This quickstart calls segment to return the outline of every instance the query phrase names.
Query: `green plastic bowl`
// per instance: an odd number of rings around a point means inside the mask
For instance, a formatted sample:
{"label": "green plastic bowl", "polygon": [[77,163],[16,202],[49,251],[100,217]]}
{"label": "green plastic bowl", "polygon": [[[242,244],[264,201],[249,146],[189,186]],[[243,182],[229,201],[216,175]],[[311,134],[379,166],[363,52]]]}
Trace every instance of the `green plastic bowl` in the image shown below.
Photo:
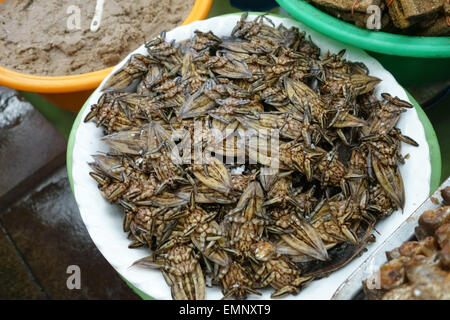
{"label": "green plastic bowl", "polygon": [[438,81],[450,79],[450,37],[430,37],[408,36],[367,30],[341,20],[320,10],[303,0],[276,0],[279,4],[283,8],[296,19],[317,31],[340,41],[366,50],[394,75],[397,81],[404,86],[412,86],[423,85]]}

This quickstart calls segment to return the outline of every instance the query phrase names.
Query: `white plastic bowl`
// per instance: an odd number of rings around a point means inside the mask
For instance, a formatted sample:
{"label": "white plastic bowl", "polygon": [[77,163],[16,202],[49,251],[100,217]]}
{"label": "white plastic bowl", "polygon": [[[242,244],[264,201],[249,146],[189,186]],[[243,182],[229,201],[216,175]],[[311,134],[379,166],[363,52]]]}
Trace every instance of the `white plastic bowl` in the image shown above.
{"label": "white plastic bowl", "polygon": [[[128,249],[129,240],[122,229],[123,212],[120,207],[109,203],[101,196],[96,183],[89,175],[90,169],[87,163],[92,161],[91,155],[109,149],[99,141],[103,135],[102,128],[97,128],[93,122],[84,123],[78,120],[74,126],[72,133],[73,147],[68,153],[72,161],[70,176],[72,176],[74,193],[82,218],[93,241],[110,264],[131,284],[146,294],[156,299],[171,299],[170,290],[159,270],[152,270],[135,267],[130,267],[133,262],[150,254],[149,248]],[[418,148],[403,144],[402,149],[403,154],[409,153],[410,157],[400,169],[404,180],[406,196],[404,212],[397,211],[376,225],[376,243],[368,245],[368,250],[343,268],[333,273],[329,277],[313,281],[297,295],[289,295],[284,299],[330,299],[337,288],[374,250],[390,234],[427,198],[430,188],[431,169],[429,147],[427,143],[423,126],[415,109],[410,109],[402,115],[398,125],[403,134],[411,137],[420,144]],[[363,62],[370,70],[370,74],[383,80],[377,88],[377,95],[387,92],[404,100],[409,100],[406,93],[389,72],[384,69],[378,62],[360,49],[340,43],[316,32],[294,20],[268,15],[276,25],[282,23],[287,27],[295,26],[310,35],[312,39],[325,53],[328,49],[332,54],[347,49],[344,59]],[[212,31],[219,36],[229,35],[232,29],[240,18],[240,14],[231,14],[193,23],[178,27],[167,33],[167,40],[184,40],[193,36],[195,30]],[[101,94],[100,89],[109,78],[111,73],[94,92],[80,112],[79,118],[84,119],[93,104],[97,102]],[[219,299],[223,296],[219,287],[207,288],[207,299]],[[131,55],[137,53],[146,54],[145,46],[141,46],[115,67],[112,74],[122,67]],[[263,296],[250,295],[249,299],[270,299],[271,290],[262,290]],[[249,19],[257,17],[250,14]]]}

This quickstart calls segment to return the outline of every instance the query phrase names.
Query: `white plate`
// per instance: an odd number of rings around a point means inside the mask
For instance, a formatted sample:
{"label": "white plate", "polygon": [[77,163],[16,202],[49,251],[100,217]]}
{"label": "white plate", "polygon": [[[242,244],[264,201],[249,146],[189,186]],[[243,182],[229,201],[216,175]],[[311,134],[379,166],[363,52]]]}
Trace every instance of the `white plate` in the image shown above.
{"label": "white plate", "polygon": [[[89,175],[90,169],[87,162],[92,162],[91,155],[108,150],[100,140],[104,133],[92,121],[87,123],[81,122],[75,133],[72,157],[72,172],[74,193],[82,218],[93,241],[110,264],[126,279],[134,286],[155,299],[171,299],[170,290],[159,270],[151,270],[135,267],[129,268],[133,262],[143,257],[148,256],[150,252],[148,248],[128,249],[129,241],[122,229],[123,213],[119,206],[110,204],[101,196],[96,183]],[[404,211],[397,211],[376,225],[376,243],[368,246],[368,251],[341,269],[333,273],[329,277],[314,281],[295,296],[290,295],[284,299],[330,299],[337,288],[386,238],[390,234],[413,212],[415,208],[427,198],[430,187],[431,168],[428,145],[426,141],[424,129],[415,109],[410,109],[401,116],[398,126],[404,134],[411,137],[420,144],[418,148],[402,144],[402,154],[411,154],[405,165],[400,168],[405,183],[406,201]],[[321,49],[323,54],[328,50],[334,54],[346,48],[345,59],[362,62],[370,69],[370,74],[383,80],[377,88],[377,95],[387,92],[404,100],[408,100],[407,94],[388,71],[379,63],[360,49],[343,44],[318,33],[298,22],[288,18],[269,16],[276,25],[282,23],[287,27],[295,26],[306,32]],[[193,36],[195,30],[208,31],[212,30],[217,36],[227,36],[240,18],[240,14],[233,14],[200,21],[178,27],[167,33],[167,40],[184,40]],[[114,69],[87,101],[87,107],[83,109],[82,120],[90,110],[90,105],[96,103],[101,95],[100,89],[108,78],[126,63],[130,55],[135,53],[146,54],[145,46],[141,46],[121,62]],[[206,299],[219,299],[223,296],[219,287],[207,288]],[[272,290],[262,290],[263,296],[250,295],[249,299],[269,299]],[[254,19],[256,15],[250,15],[249,19]]]}

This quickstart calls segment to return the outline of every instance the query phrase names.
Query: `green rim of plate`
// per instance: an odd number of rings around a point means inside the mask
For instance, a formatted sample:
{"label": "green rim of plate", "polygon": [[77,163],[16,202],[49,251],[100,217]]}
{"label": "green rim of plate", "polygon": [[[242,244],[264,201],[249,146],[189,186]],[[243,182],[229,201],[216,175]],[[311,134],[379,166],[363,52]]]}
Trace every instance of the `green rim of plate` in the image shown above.
{"label": "green rim of plate", "polygon": [[[405,90],[411,102],[414,106],[418,114],[419,119],[423,125],[427,142],[429,147],[431,171],[430,184],[430,195],[440,186],[441,172],[442,166],[440,149],[437,137],[433,127],[430,121],[423,110],[415,99]],[[72,192],[74,194],[72,171],[72,159],[76,133],[82,120],[82,116],[85,110],[90,105],[88,104],[93,94],[88,98],[79,112],[73,124],[70,134],[67,146],[66,162],[67,166],[68,176]],[[120,277],[125,281],[132,290],[144,300],[155,300],[153,298],[134,286],[119,273]],[[223,16],[231,15],[234,13],[225,15]]]}
{"label": "green rim of plate", "polygon": [[450,57],[450,37],[426,37],[401,35],[377,31],[372,31],[358,27],[352,24],[341,20],[322,11],[303,0],[276,0],[278,4],[296,19],[321,33],[345,43],[368,50],[385,54],[410,57],[427,58],[446,58]]}

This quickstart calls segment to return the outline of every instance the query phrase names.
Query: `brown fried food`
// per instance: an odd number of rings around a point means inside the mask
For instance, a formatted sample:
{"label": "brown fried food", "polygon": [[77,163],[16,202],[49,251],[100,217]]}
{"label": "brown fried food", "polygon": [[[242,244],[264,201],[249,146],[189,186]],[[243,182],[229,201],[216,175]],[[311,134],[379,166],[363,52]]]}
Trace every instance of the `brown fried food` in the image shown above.
{"label": "brown fried food", "polygon": [[398,248],[386,253],[388,260],[379,270],[379,288],[374,288],[365,282],[373,280],[363,280],[363,287],[369,299],[398,300],[450,300],[450,231],[449,206],[439,207],[439,208],[425,211],[419,219],[419,225],[416,229],[416,235],[419,241],[407,241]]}
{"label": "brown fried food", "polygon": [[[164,34],[146,44],[147,55],[133,55],[126,65],[110,78],[99,101],[93,105],[85,121],[91,121],[104,129],[105,136],[101,139],[111,150],[109,154],[94,155],[91,175],[105,199],[124,208],[123,230],[129,233],[130,248],[147,247],[153,254],[135,264],[161,270],[174,299],[204,299],[206,279],[221,287],[224,297],[242,299],[262,288],[272,287],[274,297],[296,294],[308,283],[346,265],[365,248],[376,221],[403,207],[405,200],[404,186],[398,166],[406,161],[401,154],[401,142],[417,145],[411,138],[404,136],[396,126],[401,116],[412,105],[386,93],[379,100],[373,91],[381,80],[370,75],[365,65],[343,59],[345,51],[320,55],[320,48],[296,28],[277,27],[264,15],[250,21],[244,13],[229,37],[219,38],[211,32],[196,32],[194,37],[181,43],[167,42]],[[362,1],[355,9],[363,11],[370,1]],[[449,256],[442,252],[442,262]]]}

